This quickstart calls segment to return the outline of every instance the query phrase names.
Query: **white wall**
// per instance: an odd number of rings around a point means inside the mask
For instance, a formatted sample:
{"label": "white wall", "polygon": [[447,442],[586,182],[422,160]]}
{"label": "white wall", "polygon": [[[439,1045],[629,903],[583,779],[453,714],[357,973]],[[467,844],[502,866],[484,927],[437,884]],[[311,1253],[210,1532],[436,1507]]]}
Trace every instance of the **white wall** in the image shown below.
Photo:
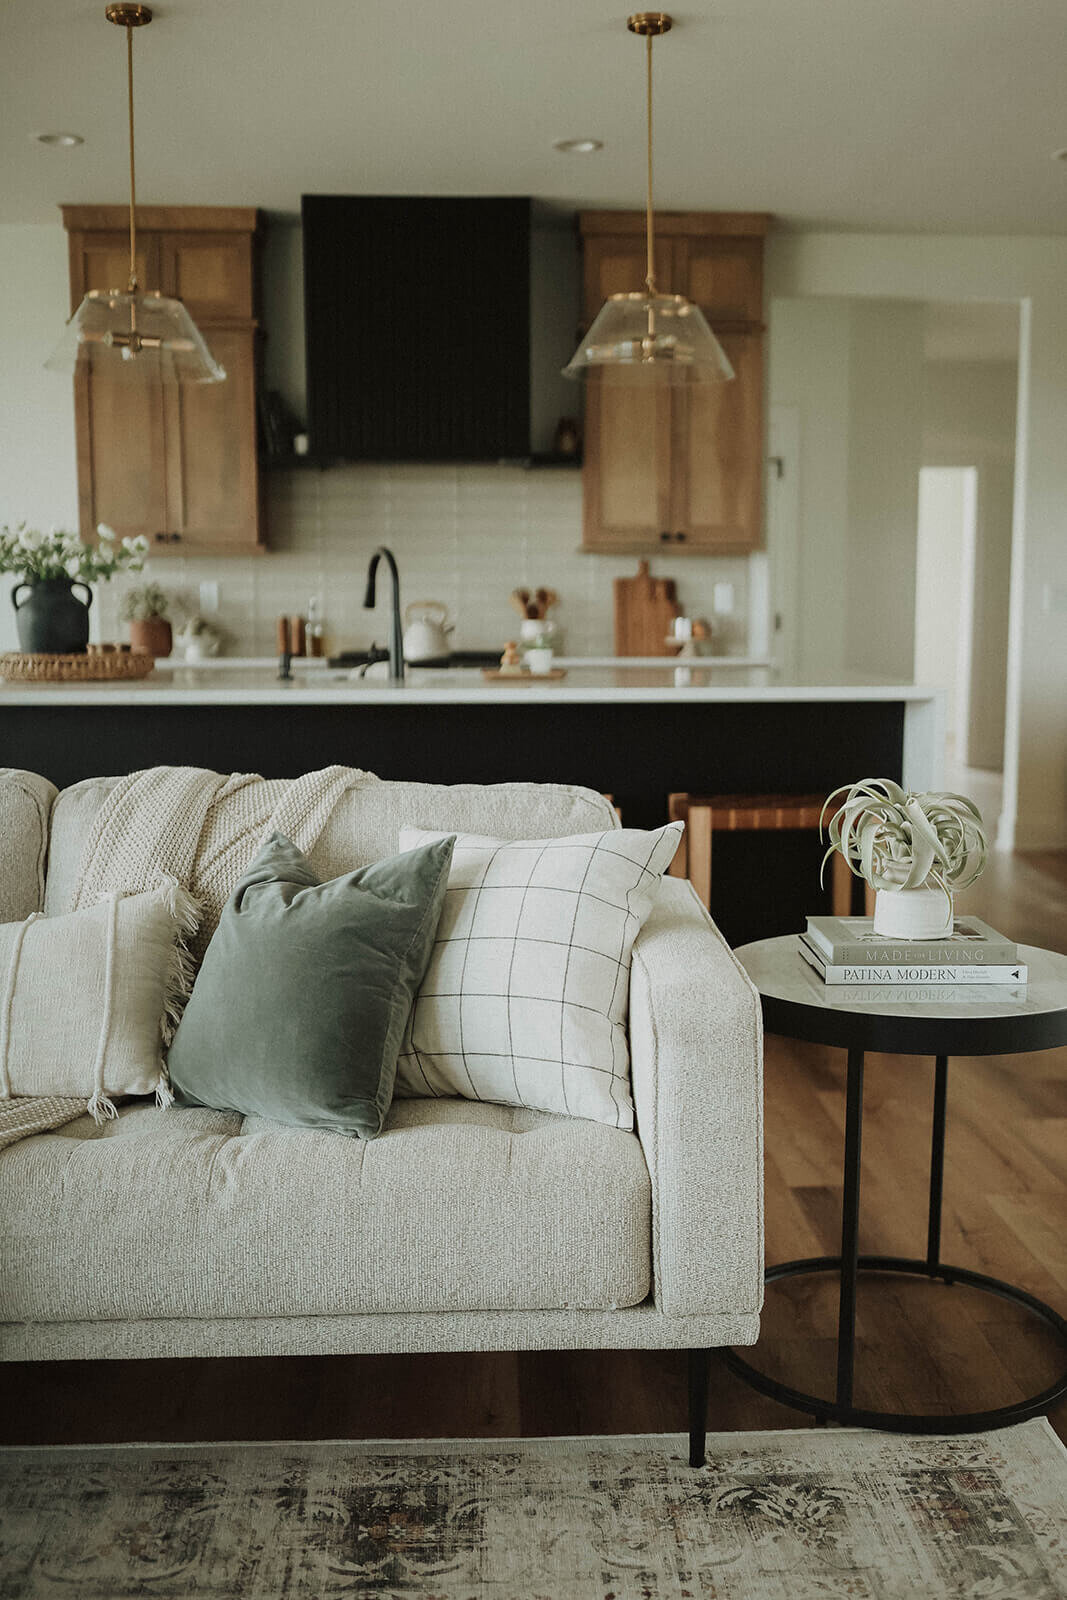
{"label": "white wall", "polygon": [[846,568],[843,556],[848,509],[848,460],[849,308],[846,300],[774,299],[769,304],[768,404],[772,412],[780,408],[795,414],[798,421],[798,458],[784,465],[798,477],[795,537],[799,548],[784,561],[776,560],[775,571],[796,574],[796,593],[778,593],[775,606],[792,612],[785,623],[793,640],[797,674],[808,681],[838,674],[844,669],[847,610]]}
{"label": "white wall", "polygon": [[1067,449],[1067,295],[1067,239],[893,235],[806,234],[771,237],[767,254],[767,289],[769,296],[856,296],[916,300],[1017,299],[1023,306],[1010,626],[1013,658],[1007,689],[1004,811],[1001,838],[1027,849],[1067,846],[1067,644],[1062,615],[1046,607],[1046,593],[1067,589]]}
{"label": "white wall", "polygon": [[[77,494],[71,381],[43,369],[43,363],[59,340],[69,307],[66,237],[60,226],[0,225],[0,524],[23,521],[42,527],[77,525]],[[8,598],[12,582],[0,575],[0,650],[16,647],[14,618]]]}
{"label": "white wall", "polygon": [[878,675],[910,682],[913,662],[914,576],[918,475],[921,458],[922,306],[827,297],[771,300],[768,391],[770,408],[788,408],[799,417],[799,458],[786,469],[798,472],[797,556],[788,566],[798,574],[796,595],[779,594],[776,604],[795,609],[798,669],[803,676]]}
{"label": "white wall", "polygon": [[913,667],[916,534],[919,471],[921,460],[921,385],[923,342],[923,308],[916,304],[855,301],[847,308],[850,334],[847,429],[848,445],[848,500],[844,555],[847,576],[845,668],[908,682]]}

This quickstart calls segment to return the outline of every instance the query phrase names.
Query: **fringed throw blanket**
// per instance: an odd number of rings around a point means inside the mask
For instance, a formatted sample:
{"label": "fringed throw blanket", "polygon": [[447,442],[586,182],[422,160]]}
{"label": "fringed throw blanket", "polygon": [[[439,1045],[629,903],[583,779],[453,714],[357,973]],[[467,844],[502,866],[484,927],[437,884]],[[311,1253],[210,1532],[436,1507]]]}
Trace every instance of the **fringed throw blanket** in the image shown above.
{"label": "fringed throw blanket", "polygon": [[[332,766],[292,780],[267,779],[251,774],[221,775],[204,769],[171,767],[149,768],[120,779],[109,791],[89,831],[75,888],[65,910],[74,911],[95,905],[106,895],[143,893],[168,879],[177,881],[183,900],[183,925],[190,930],[184,960],[184,998],[228,896],[264,841],[273,831],[285,834],[305,853],[311,852],[342,793],[353,785],[377,781],[372,775],[353,768]],[[0,1148],[33,1134],[57,1128],[86,1112],[85,1097],[14,1097],[0,1100]],[[163,1082],[160,1100],[169,1098]]]}

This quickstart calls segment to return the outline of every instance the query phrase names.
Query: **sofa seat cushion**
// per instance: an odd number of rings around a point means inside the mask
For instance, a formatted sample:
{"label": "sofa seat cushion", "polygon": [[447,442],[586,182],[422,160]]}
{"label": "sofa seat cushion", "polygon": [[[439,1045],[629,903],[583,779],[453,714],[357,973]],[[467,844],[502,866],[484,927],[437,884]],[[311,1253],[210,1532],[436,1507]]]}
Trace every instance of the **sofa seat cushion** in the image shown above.
{"label": "sofa seat cushion", "polygon": [[54,1321],[261,1317],[368,1313],[612,1308],[640,1303],[650,1292],[651,1192],[642,1150],[635,1135],[594,1122],[469,1101],[413,1099],[395,1103],[378,1140],[365,1142],[200,1108],[125,1106],[116,1120],[99,1127],[88,1117],[14,1145],[0,1155],[0,1321]]}

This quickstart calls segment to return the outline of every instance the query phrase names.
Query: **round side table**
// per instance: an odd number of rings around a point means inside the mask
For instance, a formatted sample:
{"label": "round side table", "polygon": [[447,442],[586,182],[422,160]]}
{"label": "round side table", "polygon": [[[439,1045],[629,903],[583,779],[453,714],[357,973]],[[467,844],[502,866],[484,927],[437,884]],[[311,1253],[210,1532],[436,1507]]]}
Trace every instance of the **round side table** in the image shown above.
{"label": "round side table", "polygon": [[[1018,960],[1029,967],[1029,984],[1020,989],[990,985],[941,989],[826,985],[801,957],[796,934],[750,943],[735,952],[760,992],[766,1031],[848,1050],[841,1242],[840,1255],[785,1262],[767,1269],[766,1282],[831,1272],[839,1275],[836,1389],[832,1399],[799,1391],[772,1378],[732,1351],[724,1355],[727,1366],[759,1391],[822,1420],[889,1430],[923,1433],[963,1433],[1015,1423],[1041,1413],[1067,1392],[1067,1372],[1037,1395],[995,1409],[948,1415],[912,1414],[869,1410],[853,1405],[857,1279],[860,1272],[914,1275],[949,1285],[959,1282],[1020,1304],[1055,1330],[1067,1349],[1067,1323],[1053,1308],[1021,1289],[993,1277],[942,1262],[940,1250],[948,1069],[948,1056],[1028,1053],[1067,1044],[1067,956],[1030,946],[1020,946]],[[923,1259],[858,1254],[864,1053],[868,1051],[934,1056],[935,1070],[926,1255]]]}

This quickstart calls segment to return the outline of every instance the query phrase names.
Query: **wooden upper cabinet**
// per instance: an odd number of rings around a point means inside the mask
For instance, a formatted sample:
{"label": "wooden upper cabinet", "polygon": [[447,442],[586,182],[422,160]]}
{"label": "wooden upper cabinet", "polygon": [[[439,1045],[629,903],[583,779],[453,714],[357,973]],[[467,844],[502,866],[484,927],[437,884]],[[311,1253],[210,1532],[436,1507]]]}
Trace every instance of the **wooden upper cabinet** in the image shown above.
{"label": "wooden upper cabinet", "polygon": [[[662,213],[656,218],[656,282],[661,292],[684,294],[702,308],[736,372],[734,381],[721,384],[640,387],[589,382],[587,390],[583,492],[583,546],[591,550],[640,553],[668,547],[677,554],[736,553],[758,548],[762,542],[763,416],[762,266],[764,237],[770,219],[762,214]],[[642,289],[646,270],[643,212],[582,213],[585,314],[587,327],[610,294]]]}
{"label": "wooden upper cabinet", "polygon": [[[154,555],[230,553],[259,549],[263,541],[260,487],[256,447],[256,390],[258,343],[256,261],[257,212],[250,208],[204,207],[138,207],[137,258],[139,285],[182,300],[228,377],[220,384],[163,385],[157,381],[113,383],[79,374],[74,385],[81,533],[89,539],[102,520],[123,536],[146,534]],[[61,213],[68,232],[72,309],[88,289],[126,288],[129,273],[128,212],[121,206],[64,206]]]}

